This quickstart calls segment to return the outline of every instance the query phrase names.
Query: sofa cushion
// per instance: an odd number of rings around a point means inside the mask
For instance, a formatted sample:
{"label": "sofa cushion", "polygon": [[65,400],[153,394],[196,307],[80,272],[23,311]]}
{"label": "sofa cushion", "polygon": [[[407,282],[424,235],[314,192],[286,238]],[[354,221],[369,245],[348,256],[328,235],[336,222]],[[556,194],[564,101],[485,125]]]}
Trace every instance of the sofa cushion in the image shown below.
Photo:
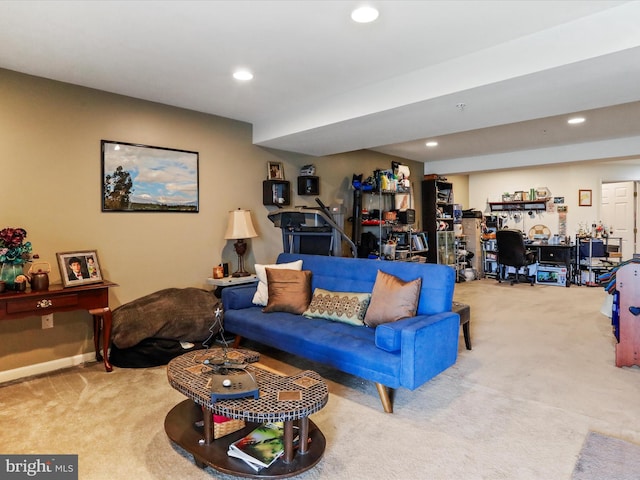
{"label": "sofa cushion", "polygon": [[256,291],[253,298],[253,303],[257,305],[266,306],[268,302],[268,289],[266,272],[266,268],[279,269],[288,269],[301,271],[303,262],[302,260],[298,260],[292,262],[268,265],[255,264],[256,275],[259,281]]}
{"label": "sofa cushion", "polygon": [[364,319],[364,323],[371,327],[375,327],[384,323],[392,322],[403,318],[415,316],[416,314],[421,286],[421,276],[411,281],[406,282],[395,276],[379,270],[377,274],[375,283],[372,291],[370,304]]}
{"label": "sofa cushion", "polygon": [[355,292],[372,292],[378,270],[394,275],[406,281],[412,280],[418,277],[422,278],[421,292],[418,303],[417,315],[430,315],[451,311],[456,275],[455,270],[446,265],[432,264],[417,262],[397,262],[393,261],[373,262],[369,259],[338,257],[330,257],[318,255],[283,253],[279,253],[277,263],[288,263],[298,260],[303,260],[304,269],[313,271],[312,284],[312,289],[319,288],[336,291]]}
{"label": "sofa cushion", "polygon": [[277,269],[267,268],[266,270],[268,289],[268,302],[262,311],[266,313],[275,312],[285,312],[297,314],[302,314],[307,308],[311,300],[311,272],[286,269]]}
{"label": "sofa cushion", "polygon": [[380,348],[388,352],[396,352],[401,350],[401,338],[402,330],[392,328],[395,322],[378,325],[375,329],[375,341],[376,347]]}
{"label": "sofa cushion", "polygon": [[338,292],[315,288],[311,302],[303,315],[312,318],[322,318],[330,320],[342,322],[357,326],[364,326],[364,317],[372,295],[368,293]]}

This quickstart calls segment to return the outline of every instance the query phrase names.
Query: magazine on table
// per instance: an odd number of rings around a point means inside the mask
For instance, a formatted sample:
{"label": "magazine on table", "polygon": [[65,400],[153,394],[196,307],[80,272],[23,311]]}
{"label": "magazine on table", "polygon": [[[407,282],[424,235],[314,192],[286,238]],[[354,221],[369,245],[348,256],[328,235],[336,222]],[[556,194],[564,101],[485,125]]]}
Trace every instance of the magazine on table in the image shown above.
{"label": "magazine on table", "polygon": [[252,468],[256,471],[268,467],[280,457],[284,451],[284,426],[283,422],[273,422],[261,425],[245,436],[229,445],[228,451],[228,455],[243,460]]}

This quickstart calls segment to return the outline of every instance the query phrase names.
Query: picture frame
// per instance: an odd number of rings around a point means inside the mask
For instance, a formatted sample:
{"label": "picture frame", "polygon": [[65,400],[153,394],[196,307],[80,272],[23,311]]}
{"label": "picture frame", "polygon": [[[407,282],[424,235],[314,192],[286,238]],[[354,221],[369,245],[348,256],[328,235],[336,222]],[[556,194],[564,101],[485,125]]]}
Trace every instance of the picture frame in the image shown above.
{"label": "picture frame", "polygon": [[168,212],[199,213],[199,152],[107,140],[101,140],[101,152],[102,194],[101,206],[102,212]]}
{"label": "picture frame", "polygon": [[284,174],[284,170],[283,166],[281,162],[268,162],[267,168],[268,176],[268,180],[285,180]]}
{"label": "picture frame", "polygon": [[97,252],[96,250],[78,250],[72,251],[56,253],[57,260],[63,287],[71,287],[95,283],[99,283],[103,281],[102,271],[100,265]]}
{"label": "picture frame", "polygon": [[579,189],[579,206],[592,206],[592,190],[583,189]]}

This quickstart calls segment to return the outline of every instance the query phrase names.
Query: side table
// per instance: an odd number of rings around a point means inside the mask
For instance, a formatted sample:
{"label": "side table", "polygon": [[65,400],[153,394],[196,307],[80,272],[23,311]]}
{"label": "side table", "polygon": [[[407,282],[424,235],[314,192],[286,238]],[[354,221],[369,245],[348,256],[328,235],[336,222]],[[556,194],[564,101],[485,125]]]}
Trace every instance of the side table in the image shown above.
{"label": "side table", "polygon": [[[112,324],[112,315],[109,305],[108,289],[119,285],[106,280],[104,282],[65,288],[60,284],[53,284],[45,291],[33,291],[29,289],[24,292],[5,292],[0,294],[0,320],[23,318],[33,316],[40,316],[54,313],[81,310],[86,310],[93,316],[94,324],[94,344],[97,361],[103,361],[106,372],[111,372],[113,368],[108,359],[108,352],[110,344]],[[100,353],[100,346],[99,342],[101,333],[103,338],[103,354]]]}
{"label": "side table", "polygon": [[216,286],[214,293],[217,298],[221,298],[221,291],[226,287],[247,284],[251,284],[259,282],[255,274],[251,274],[251,275],[243,277],[236,277],[230,276],[224,277],[220,279],[211,278],[207,278],[207,284],[209,285]]}
{"label": "side table", "polygon": [[[312,371],[304,371],[292,376],[282,376],[254,365],[247,365],[246,370],[256,378],[260,391],[260,399],[247,398],[223,400],[212,403],[208,383],[213,371],[201,364],[202,351],[187,353],[173,359],[167,366],[168,380],[171,386],[191,399],[180,403],[169,412],[165,420],[165,430],[170,439],[192,454],[197,465],[203,467],[208,465],[221,472],[252,478],[282,478],[296,475],[315,466],[323,455],[326,443],[325,437],[320,430],[308,417],[322,409],[328,401],[328,387],[320,375]],[[227,451],[230,444],[248,434],[260,424],[267,422],[284,422],[285,451],[282,457],[268,468],[255,472],[241,460],[228,456]],[[217,439],[213,438],[212,418],[214,414],[247,421],[245,428]],[[293,433],[294,421],[299,425],[299,448],[295,453]],[[282,400],[283,392],[300,396],[295,400]],[[242,351],[250,357],[253,352],[246,350],[230,350],[230,354]],[[204,428],[198,427],[196,423],[203,420]]]}

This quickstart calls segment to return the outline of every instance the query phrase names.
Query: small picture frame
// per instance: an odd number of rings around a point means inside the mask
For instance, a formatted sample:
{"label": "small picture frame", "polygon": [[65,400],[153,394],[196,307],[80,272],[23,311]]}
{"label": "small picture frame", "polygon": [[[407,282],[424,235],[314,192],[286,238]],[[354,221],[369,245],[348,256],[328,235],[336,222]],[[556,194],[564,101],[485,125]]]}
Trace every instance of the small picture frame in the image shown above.
{"label": "small picture frame", "polygon": [[283,166],[281,162],[268,162],[267,168],[268,172],[268,180],[284,180],[284,170]]}
{"label": "small picture frame", "polygon": [[583,189],[579,189],[579,206],[592,206],[592,190]]}
{"label": "small picture frame", "polygon": [[83,250],[79,251],[73,251],[56,253],[61,278],[64,287],[71,287],[88,284],[102,282],[103,278],[96,250]]}

